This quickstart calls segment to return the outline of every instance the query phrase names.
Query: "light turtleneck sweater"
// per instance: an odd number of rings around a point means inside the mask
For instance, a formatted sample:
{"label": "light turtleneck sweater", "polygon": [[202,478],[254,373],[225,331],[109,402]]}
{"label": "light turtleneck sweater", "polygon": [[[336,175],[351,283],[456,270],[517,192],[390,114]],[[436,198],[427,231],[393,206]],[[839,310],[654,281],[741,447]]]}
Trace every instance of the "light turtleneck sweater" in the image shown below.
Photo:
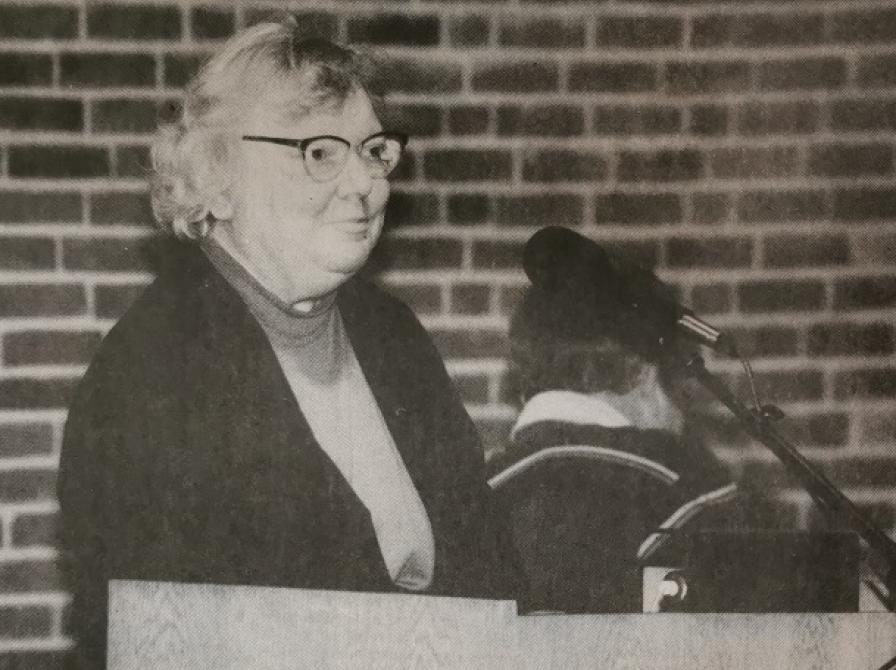
{"label": "light turtleneck sweater", "polygon": [[380,550],[393,583],[407,590],[423,590],[431,584],[434,570],[434,540],[428,516],[403,462],[350,343],[333,293],[320,299],[291,306],[266,289],[230,252],[208,239],[203,245],[203,250],[217,269],[241,296],[265,332],[292,391],[318,443],[336,466],[370,513]]}

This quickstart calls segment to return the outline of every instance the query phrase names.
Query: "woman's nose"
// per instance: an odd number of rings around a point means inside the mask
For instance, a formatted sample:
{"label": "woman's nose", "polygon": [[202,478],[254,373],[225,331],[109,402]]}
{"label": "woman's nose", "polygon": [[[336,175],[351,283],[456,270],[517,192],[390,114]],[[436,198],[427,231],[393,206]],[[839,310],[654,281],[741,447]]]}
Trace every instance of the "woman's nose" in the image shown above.
{"label": "woman's nose", "polygon": [[358,195],[365,198],[373,188],[373,180],[366,166],[360,156],[356,152],[350,151],[346,164],[339,176],[338,191],[339,195],[344,196]]}

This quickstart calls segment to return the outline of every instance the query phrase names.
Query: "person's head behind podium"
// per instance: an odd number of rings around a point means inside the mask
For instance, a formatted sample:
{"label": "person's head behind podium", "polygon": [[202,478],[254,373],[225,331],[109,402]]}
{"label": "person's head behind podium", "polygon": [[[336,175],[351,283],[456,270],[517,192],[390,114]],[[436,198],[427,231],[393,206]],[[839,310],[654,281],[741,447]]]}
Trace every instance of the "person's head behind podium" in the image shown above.
{"label": "person's head behind podium", "polygon": [[682,413],[673,398],[675,394],[663,368],[656,363],[658,352],[653,344],[637,326],[613,315],[589,309],[587,297],[546,290],[536,286],[528,286],[512,317],[509,331],[512,375],[523,404],[538,394],[550,391],[569,391],[580,394],[598,396],[630,419],[635,426],[680,431],[683,422]]}

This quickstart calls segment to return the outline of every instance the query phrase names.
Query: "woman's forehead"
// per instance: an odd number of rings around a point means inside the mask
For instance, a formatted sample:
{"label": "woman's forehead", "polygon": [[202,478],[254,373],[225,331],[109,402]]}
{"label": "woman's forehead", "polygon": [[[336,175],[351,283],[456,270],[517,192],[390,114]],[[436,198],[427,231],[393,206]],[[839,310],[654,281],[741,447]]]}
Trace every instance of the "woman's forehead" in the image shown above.
{"label": "woman's forehead", "polygon": [[280,133],[283,137],[303,138],[312,136],[329,134],[343,136],[347,139],[362,139],[370,134],[379,131],[382,127],[369,98],[365,92],[356,89],[343,99],[338,99],[334,97],[326,98],[309,107],[307,98],[294,97],[290,99],[271,100],[257,105],[248,120],[249,132],[256,134],[267,134]]}

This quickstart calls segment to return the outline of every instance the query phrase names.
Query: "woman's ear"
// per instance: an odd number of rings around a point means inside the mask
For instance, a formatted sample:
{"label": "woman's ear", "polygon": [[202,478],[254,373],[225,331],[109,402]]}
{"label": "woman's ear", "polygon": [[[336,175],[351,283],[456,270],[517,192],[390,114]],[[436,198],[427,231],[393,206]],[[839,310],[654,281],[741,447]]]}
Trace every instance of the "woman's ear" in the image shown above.
{"label": "woman's ear", "polygon": [[234,208],[229,197],[223,194],[218,194],[212,201],[209,206],[209,212],[214,219],[218,221],[227,221],[232,219],[234,214]]}

